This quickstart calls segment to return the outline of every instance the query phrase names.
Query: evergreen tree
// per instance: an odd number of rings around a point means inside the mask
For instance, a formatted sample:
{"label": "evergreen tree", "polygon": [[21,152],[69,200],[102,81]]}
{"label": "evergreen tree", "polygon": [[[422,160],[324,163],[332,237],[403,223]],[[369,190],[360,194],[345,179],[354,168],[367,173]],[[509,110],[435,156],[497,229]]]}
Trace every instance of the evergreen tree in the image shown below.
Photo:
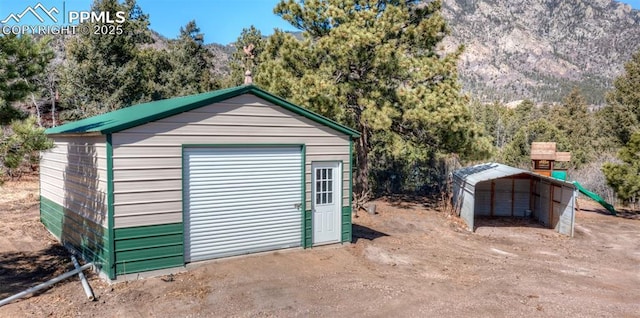
{"label": "evergreen tree", "polygon": [[[486,154],[489,148],[487,140],[478,141],[479,130],[471,122],[466,98],[460,94],[456,63],[462,48],[451,54],[443,55],[437,52],[437,46],[447,33],[446,24],[440,12],[441,2],[374,0],[319,0],[299,2],[289,0],[278,3],[274,12],[303,32],[304,39],[299,41],[290,34],[278,31],[269,40],[265,48],[256,81],[268,90],[358,130],[362,135],[356,143],[356,159],[355,192],[362,201],[370,195],[370,172],[394,169],[394,163],[400,163],[412,173],[420,173],[420,169],[410,169],[428,166],[441,153]],[[424,177],[425,183],[431,182],[429,176]]]}
{"label": "evergreen tree", "polygon": [[625,73],[619,77],[614,82],[614,89],[607,96],[607,105],[600,113],[603,125],[607,132],[617,140],[620,146],[629,143],[632,134],[638,129],[640,129],[640,50],[631,56],[633,57],[625,65]]}
{"label": "evergreen tree", "polygon": [[204,45],[204,35],[193,19],[180,29],[180,35],[178,39],[171,42],[170,49],[170,62],[172,69],[170,84],[174,91],[173,96],[180,96],[204,92],[216,89],[220,86],[213,74],[214,64],[214,56]]}
{"label": "evergreen tree", "polygon": [[603,169],[608,185],[612,187],[620,199],[627,203],[637,203],[640,198],[640,130],[632,134],[628,143],[619,151],[618,156],[622,163],[604,163]]}
{"label": "evergreen tree", "polygon": [[264,50],[265,42],[266,42],[261,33],[261,32],[252,25],[248,28],[244,28],[234,45],[236,49],[231,55],[230,64],[230,70],[229,81],[226,86],[232,87],[244,84],[244,75],[247,70],[251,71],[254,77],[257,75],[257,71],[261,62],[261,55]]}
{"label": "evergreen tree", "polygon": [[563,132],[567,139],[569,146],[566,150],[572,152],[572,158],[571,162],[574,167],[579,167],[583,164],[589,162],[596,153],[597,149],[595,149],[596,130],[594,118],[589,112],[586,101],[578,88],[574,88],[564,99],[562,104],[552,108],[550,122]]}
{"label": "evergreen tree", "polygon": [[[146,91],[149,87],[148,81],[160,76],[143,71],[141,67],[148,64],[141,60],[141,48],[143,44],[149,44],[153,42],[148,26],[148,16],[144,14],[134,0],[126,0],[123,4],[116,0],[96,0],[91,7],[92,11],[109,12],[111,16],[115,16],[116,12],[123,11],[127,13],[127,19],[120,25],[123,34],[103,34],[99,35],[83,34],[69,39],[66,46],[67,64],[61,73],[61,98],[68,118],[82,118],[110,111],[141,102],[149,101],[161,95],[153,91]],[[85,22],[81,27],[93,30],[95,25],[102,25],[101,22]],[[147,74],[147,78],[140,76]]]}
{"label": "evergreen tree", "polygon": [[546,142],[553,141],[557,143],[557,147],[559,151],[567,151],[570,145],[565,134],[546,119],[541,118],[522,125],[518,130],[509,144],[506,145],[501,154],[500,160],[507,164],[525,169],[530,169],[531,161],[530,157],[531,151],[531,146],[532,142]]}
{"label": "evergreen tree", "polygon": [[30,117],[25,120],[15,120],[7,127],[0,128],[0,183],[2,183],[5,174],[11,177],[20,177],[21,173],[21,168],[28,165],[34,170],[38,163],[40,156],[39,152],[51,148],[53,145],[44,133],[44,128],[36,127],[36,118]]}
{"label": "evergreen tree", "polygon": [[16,101],[20,101],[38,89],[34,79],[42,74],[53,57],[52,51],[47,47],[48,39],[44,39],[40,41],[35,41],[31,36],[25,35],[18,37],[14,35],[0,36],[0,125],[6,125],[14,119],[24,117],[19,111],[12,107],[12,103]]}

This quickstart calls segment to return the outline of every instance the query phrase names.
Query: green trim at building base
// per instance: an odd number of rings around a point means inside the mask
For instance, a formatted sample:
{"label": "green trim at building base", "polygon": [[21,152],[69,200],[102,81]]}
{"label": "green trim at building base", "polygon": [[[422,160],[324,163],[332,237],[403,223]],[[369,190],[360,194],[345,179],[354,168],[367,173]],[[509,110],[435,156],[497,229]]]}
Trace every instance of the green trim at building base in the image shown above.
{"label": "green trim at building base", "polygon": [[115,251],[115,267],[116,275],[129,274],[133,273],[167,268],[184,266],[184,254],[183,223],[168,224],[121,228],[114,229]]}
{"label": "green trim at building base", "polygon": [[101,271],[107,273],[110,267],[108,260],[109,250],[109,241],[108,230],[99,224],[89,219],[83,217],[42,196],[40,198],[40,219],[43,224],[61,243],[65,247],[71,248],[80,254],[81,258],[88,262],[94,262],[95,266]]}
{"label": "green trim at building base", "polygon": [[120,275],[153,270],[184,266],[183,223],[178,223],[114,229],[115,264],[109,263],[110,255],[109,246],[111,246],[108,229],[61,206],[53,201],[41,196],[40,201],[40,218],[45,227],[66,247],[73,248],[86,262],[92,262],[103,272],[112,279],[116,277],[110,273],[113,266],[116,275]]}
{"label": "green trim at building base", "polygon": [[352,209],[349,205],[349,207],[342,207],[342,233],[341,242],[345,243],[346,242],[351,242],[352,240]]}
{"label": "green trim at building base", "polygon": [[309,248],[313,246],[312,236],[313,234],[312,213],[312,210],[306,210],[304,214],[304,219],[305,219],[303,231],[304,240],[303,241],[303,248]]}

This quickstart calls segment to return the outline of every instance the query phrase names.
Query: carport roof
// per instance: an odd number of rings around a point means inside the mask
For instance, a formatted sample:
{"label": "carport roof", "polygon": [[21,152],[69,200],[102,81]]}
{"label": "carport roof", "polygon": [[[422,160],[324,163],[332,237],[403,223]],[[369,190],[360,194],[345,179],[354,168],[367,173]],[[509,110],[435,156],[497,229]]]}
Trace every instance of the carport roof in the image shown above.
{"label": "carport roof", "polygon": [[78,134],[91,133],[108,134],[120,131],[174,115],[218,102],[244,94],[252,94],[290,111],[345,134],[353,138],[360,137],[359,132],[287,101],[286,100],[261,89],[253,85],[245,85],[204,93],[155,101],[131,106],[99,115],[68,123],[60,126],[47,129],[45,134]]}
{"label": "carport roof", "polygon": [[540,175],[530,171],[513,167],[498,163],[486,163],[459,169],[453,172],[453,175],[463,180],[468,184],[474,186],[479,182],[517,175],[526,174],[548,180],[552,182],[565,184],[574,187],[572,183],[557,179]]}

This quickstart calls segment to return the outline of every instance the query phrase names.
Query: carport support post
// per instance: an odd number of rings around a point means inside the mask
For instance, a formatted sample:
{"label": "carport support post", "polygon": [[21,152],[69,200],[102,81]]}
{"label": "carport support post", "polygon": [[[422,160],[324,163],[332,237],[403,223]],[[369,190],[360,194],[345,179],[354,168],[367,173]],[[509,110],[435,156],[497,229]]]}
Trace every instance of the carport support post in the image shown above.
{"label": "carport support post", "polygon": [[549,228],[553,228],[553,217],[554,197],[554,187],[553,183],[549,182],[550,195],[549,196],[550,200],[549,205]]}

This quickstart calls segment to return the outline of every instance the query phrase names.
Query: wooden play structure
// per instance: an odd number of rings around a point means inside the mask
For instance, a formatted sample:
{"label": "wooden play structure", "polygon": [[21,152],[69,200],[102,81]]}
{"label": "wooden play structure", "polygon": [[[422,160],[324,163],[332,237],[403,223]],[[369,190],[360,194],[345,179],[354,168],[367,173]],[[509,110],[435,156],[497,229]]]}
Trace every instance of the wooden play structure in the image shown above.
{"label": "wooden play structure", "polygon": [[607,209],[612,215],[616,215],[616,211],[613,205],[607,202],[597,194],[586,189],[582,185],[576,181],[568,181],[567,169],[560,169],[555,166],[555,162],[569,162],[571,159],[571,152],[556,152],[556,142],[532,142],[531,149],[532,171],[537,174],[558,179],[572,183],[578,191],[593,200],[597,202]]}
{"label": "wooden play structure", "polygon": [[566,180],[566,169],[559,169],[555,166],[555,162],[569,162],[571,159],[571,152],[556,152],[556,142],[533,142],[531,146],[531,156],[533,172],[542,175],[550,177],[554,177],[559,179]]}

